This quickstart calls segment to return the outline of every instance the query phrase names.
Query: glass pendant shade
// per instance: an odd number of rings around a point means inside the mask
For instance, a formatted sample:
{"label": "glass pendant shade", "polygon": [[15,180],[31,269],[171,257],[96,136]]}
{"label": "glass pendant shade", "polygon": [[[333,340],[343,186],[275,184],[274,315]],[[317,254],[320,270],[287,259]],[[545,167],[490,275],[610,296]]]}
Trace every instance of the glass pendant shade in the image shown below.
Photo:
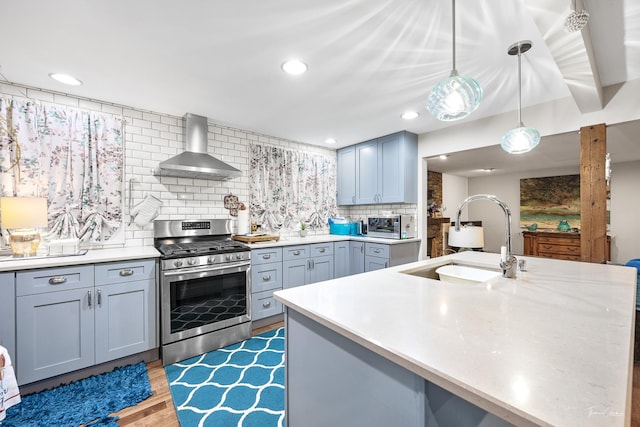
{"label": "glass pendant shade", "polygon": [[427,108],[433,116],[442,121],[453,121],[465,118],[477,109],[482,99],[482,89],[477,81],[471,77],[461,76],[456,73],[452,73],[450,77],[439,82],[432,89],[427,102]]}
{"label": "glass pendant shade", "polygon": [[523,126],[521,123],[521,126],[516,128],[511,129],[504,134],[501,140],[501,145],[502,149],[511,154],[522,154],[530,151],[538,145],[540,141],[540,135],[537,129]]}
{"label": "glass pendant shade", "polygon": [[564,22],[563,28],[567,32],[575,32],[580,31],[586,26],[589,21],[589,13],[584,10],[577,11],[573,10],[567,17]]}

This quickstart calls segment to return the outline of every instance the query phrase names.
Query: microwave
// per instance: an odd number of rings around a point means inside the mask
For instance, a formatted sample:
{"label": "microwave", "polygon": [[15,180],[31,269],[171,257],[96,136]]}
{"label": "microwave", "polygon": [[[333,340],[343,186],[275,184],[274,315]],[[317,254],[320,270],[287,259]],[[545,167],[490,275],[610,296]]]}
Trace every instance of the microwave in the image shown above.
{"label": "microwave", "polygon": [[373,237],[396,239],[416,238],[416,232],[415,215],[388,215],[384,216],[368,217],[367,224],[367,237]]}

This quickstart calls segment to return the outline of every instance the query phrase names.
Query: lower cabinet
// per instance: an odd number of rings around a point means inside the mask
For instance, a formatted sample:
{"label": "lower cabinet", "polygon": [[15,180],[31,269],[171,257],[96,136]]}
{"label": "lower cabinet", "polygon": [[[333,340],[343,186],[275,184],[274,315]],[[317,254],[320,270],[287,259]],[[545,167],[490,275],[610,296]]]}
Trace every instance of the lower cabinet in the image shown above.
{"label": "lower cabinet", "polygon": [[349,241],[349,260],[350,264],[349,273],[350,275],[359,274],[365,272],[365,250],[364,252],[365,243],[360,241]]}
{"label": "lower cabinet", "polygon": [[334,278],[344,277],[350,275],[350,241],[343,241],[341,242],[334,242]]}
{"label": "lower cabinet", "polygon": [[12,271],[11,273],[0,273],[0,345],[6,348],[13,363],[16,361],[15,336],[15,275]]}
{"label": "lower cabinet", "polygon": [[389,251],[389,245],[381,244],[369,243],[365,243],[365,272],[373,271],[386,268],[390,266]]}
{"label": "lower cabinet", "polygon": [[283,249],[283,288],[289,288],[326,280],[331,280],[334,276],[334,261],[333,242],[304,245],[288,246]]}
{"label": "lower cabinet", "polygon": [[273,292],[282,288],[282,247],[252,250],[251,255],[252,260],[251,273],[252,294],[251,313],[251,318],[253,321],[279,314],[283,312],[282,304],[275,300],[273,296]]}
{"label": "lower cabinet", "polygon": [[156,347],[156,307],[155,260],[139,261],[21,271],[16,274],[17,379],[20,385],[29,383],[148,350]]}
{"label": "lower cabinet", "polygon": [[419,247],[420,241],[410,241],[406,242],[391,244],[383,244],[366,242],[364,247],[365,257],[365,271],[372,271],[416,261],[418,260]]}

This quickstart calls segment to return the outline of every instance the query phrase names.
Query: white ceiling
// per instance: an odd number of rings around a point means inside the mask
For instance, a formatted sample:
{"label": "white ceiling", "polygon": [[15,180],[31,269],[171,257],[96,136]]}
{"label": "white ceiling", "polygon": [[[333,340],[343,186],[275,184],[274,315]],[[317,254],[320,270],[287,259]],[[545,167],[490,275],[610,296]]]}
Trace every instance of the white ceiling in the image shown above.
{"label": "white ceiling", "polygon": [[[278,137],[319,145],[329,136],[338,140],[337,148],[404,129],[420,134],[454,124],[435,121],[424,108],[430,88],[451,71],[451,2],[447,0],[235,0],[135,0],[88,1],[84,0],[2,0],[0,72],[11,82],[179,116],[190,112],[210,117],[214,121]],[[457,68],[460,74],[474,76],[485,90],[482,104],[467,121],[516,110],[517,60],[506,53],[508,46],[521,39],[533,40],[533,48],[523,56],[523,107],[573,95],[581,109],[592,105],[600,84],[605,86],[640,78],[640,2],[636,0],[585,0],[585,7],[591,14],[588,36],[565,33],[559,28],[570,7],[571,0],[457,0]],[[295,56],[309,64],[308,73],[293,78],[279,70],[282,61]],[[85,83],[79,87],[65,86],[48,78],[50,72],[70,73]],[[403,121],[400,114],[413,108],[422,114],[414,121]],[[589,37],[592,41],[597,70],[589,62]]]}

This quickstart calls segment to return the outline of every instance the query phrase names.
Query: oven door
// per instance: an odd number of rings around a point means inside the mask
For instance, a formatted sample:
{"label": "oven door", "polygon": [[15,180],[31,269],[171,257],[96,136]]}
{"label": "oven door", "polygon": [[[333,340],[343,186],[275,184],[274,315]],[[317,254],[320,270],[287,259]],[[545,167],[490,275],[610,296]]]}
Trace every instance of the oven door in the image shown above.
{"label": "oven door", "polygon": [[174,342],[250,321],[251,294],[250,263],[240,262],[221,266],[209,266],[163,271],[161,277],[161,311],[162,345]]}

